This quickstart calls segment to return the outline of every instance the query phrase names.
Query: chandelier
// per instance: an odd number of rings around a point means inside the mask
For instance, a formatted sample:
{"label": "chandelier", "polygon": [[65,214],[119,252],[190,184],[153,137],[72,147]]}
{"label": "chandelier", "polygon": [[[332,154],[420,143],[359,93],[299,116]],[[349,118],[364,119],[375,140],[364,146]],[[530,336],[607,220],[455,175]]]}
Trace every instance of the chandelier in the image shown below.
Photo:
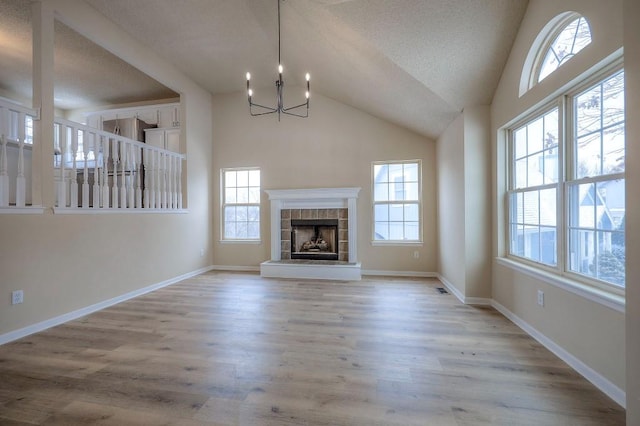
{"label": "chandelier", "polygon": [[250,84],[251,74],[247,71],[246,76],[247,93],[250,115],[257,116],[277,113],[279,122],[281,114],[285,114],[303,118],[308,118],[310,90],[310,74],[306,72],[306,83],[305,102],[288,108],[284,106],[284,91],[283,68],[281,60],[280,1],[282,0],[277,0],[278,22],[278,78],[275,82],[276,90],[276,107],[265,106],[252,102],[253,90]]}

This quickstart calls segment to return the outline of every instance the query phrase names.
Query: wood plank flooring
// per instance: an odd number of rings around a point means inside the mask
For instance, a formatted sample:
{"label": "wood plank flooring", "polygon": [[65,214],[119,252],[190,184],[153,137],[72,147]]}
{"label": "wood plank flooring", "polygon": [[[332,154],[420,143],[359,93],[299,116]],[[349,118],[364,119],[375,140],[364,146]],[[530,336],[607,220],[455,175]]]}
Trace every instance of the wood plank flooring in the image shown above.
{"label": "wood plank flooring", "polygon": [[624,410],[495,310],[461,305],[454,296],[437,292],[439,281],[427,279],[366,278],[359,282],[332,282],[262,279],[254,274],[210,272],[0,347],[0,425],[42,424],[47,425],[502,425],[625,425]]}

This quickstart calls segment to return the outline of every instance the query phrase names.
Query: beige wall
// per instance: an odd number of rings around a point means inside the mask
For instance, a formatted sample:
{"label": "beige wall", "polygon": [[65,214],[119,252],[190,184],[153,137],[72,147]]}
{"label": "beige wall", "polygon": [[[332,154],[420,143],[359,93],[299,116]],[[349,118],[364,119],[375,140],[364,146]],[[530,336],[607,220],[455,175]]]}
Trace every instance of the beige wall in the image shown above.
{"label": "beige wall", "polygon": [[640,3],[636,0],[625,0],[624,19],[625,34],[624,38],[625,50],[626,107],[626,141],[627,169],[626,224],[627,228],[626,253],[627,262],[626,271],[627,277],[626,312],[627,410],[627,425],[640,425],[640,263],[636,260],[640,259],[640,199],[637,195],[640,186],[640,33],[638,26],[640,19]]}
{"label": "beige wall", "polygon": [[466,302],[478,302],[477,298],[488,300],[491,296],[490,271],[491,222],[490,185],[490,146],[489,142],[490,110],[488,106],[468,107],[447,129],[437,142],[438,166],[439,269],[440,275],[458,290]]}
{"label": "beige wall", "polygon": [[[67,215],[53,214],[49,208],[44,215],[0,215],[0,335],[56,317],[208,266],[211,260],[210,256],[212,219],[209,208],[211,176],[211,97],[169,64],[156,57],[82,2],[51,0],[50,4],[58,18],[180,93],[187,116],[183,123],[184,142],[188,158],[188,214],[137,214]],[[24,304],[10,306],[10,291],[24,289]],[[54,199],[52,182],[43,186],[43,200]],[[200,248],[205,248],[206,256],[200,257]]]}
{"label": "beige wall", "polygon": [[[262,189],[284,189],[338,187],[362,187],[357,203],[358,213],[358,256],[364,270],[435,272],[437,267],[436,250],[436,201],[435,142],[340,103],[316,94],[312,98],[309,119],[283,117],[279,123],[276,116],[250,117],[245,92],[231,94],[215,96],[213,118],[215,146],[213,154],[214,192],[214,265],[257,267],[261,262],[270,258],[270,210],[267,194],[262,195],[262,240],[260,244],[220,243],[220,213],[219,174],[220,168],[251,166],[261,167]],[[371,162],[377,160],[404,160],[421,159],[423,176],[423,230],[424,244],[420,246],[372,246]],[[416,260],[412,253],[417,250],[420,257]],[[292,97],[296,92],[293,87],[288,90]]]}
{"label": "beige wall", "polygon": [[490,196],[491,192],[490,179],[491,174],[490,165],[490,108],[486,106],[477,106],[464,109],[464,126],[465,218],[465,268],[466,272],[465,297],[470,298],[491,298],[491,258],[490,254],[491,240],[491,205]]}
{"label": "beige wall", "polygon": [[461,113],[449,126],[437,142],[438,186],[438,227],[439,261],[438,270],[441,276],[457,289],[462,294],[466,294],[465,281],[466,275],[465,270],[461,265],[465,265],[465,235],[464,231],[465,211],[464,195],[465,191],[464,155],[464,117]]}
{"label": "beige wall", "polygon": [[[563,84],[576,78],[586,71],[594,67],[622,46],[622,0],[603,1],[597,0],[568,0],[561,2],[550,0],[531,0],[492,104],[493,172],[493,181],[495,196],[493,200],[495,237],[493,243],[493,255],[503,255],[505,250],[503,209],[505,189],[504,142],[500,128],[554,93],[561,88]],[[493,299],[573,356],[621,390],[625,389],[625,321],[623,313],[552,285],[540,279],[533,278],[504,265],[493,262]],[[529,92],[520,97],[518,92],[523,63],[533,41],[545,24],[558,14],[569,10],[577,11],[586,16],[591,26],[594,40],[590,46],[555,72]],[[536,305],[536,294],[538,289],[545,291],[545,307]],[[631,163],[632,155],[627,155],[627,164]]]}

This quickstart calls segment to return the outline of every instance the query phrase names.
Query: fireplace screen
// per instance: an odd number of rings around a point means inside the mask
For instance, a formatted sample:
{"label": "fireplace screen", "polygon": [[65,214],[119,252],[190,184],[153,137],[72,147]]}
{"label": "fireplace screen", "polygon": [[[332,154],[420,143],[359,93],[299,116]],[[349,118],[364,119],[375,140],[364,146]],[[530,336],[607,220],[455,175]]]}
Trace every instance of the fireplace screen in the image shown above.
{"label": "fireplace screen", "polygon": [[322,219],[318,220],[291,220],[291,259],[338,260],[338,221],[329,219]]}

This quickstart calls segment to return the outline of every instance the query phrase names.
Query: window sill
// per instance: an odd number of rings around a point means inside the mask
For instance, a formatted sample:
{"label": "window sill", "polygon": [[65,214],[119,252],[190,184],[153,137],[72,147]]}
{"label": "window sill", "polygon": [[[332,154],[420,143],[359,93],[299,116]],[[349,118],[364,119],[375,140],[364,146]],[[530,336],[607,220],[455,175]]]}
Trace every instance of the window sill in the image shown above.
{"label": "window sill", "polygon": [[407,241],[395,240],[393,241],[371,241],[371,245],[374,246],[415,246],[420,247],[424,246],[422,241]]}
{"label": "window sill", "polygon": [[258,245],[262,243],[262,240],[238,240],[222,239],[218,241],[221,244],[241,244]]}
{"label": "window sill", "polygon": [[625,313],[625,296],[614,294],[579,282],[574,280],[538,269],[507,258],[495,257],[497,264],[504,266],[545,282],[546,283],[564,290],[622,313]]}

